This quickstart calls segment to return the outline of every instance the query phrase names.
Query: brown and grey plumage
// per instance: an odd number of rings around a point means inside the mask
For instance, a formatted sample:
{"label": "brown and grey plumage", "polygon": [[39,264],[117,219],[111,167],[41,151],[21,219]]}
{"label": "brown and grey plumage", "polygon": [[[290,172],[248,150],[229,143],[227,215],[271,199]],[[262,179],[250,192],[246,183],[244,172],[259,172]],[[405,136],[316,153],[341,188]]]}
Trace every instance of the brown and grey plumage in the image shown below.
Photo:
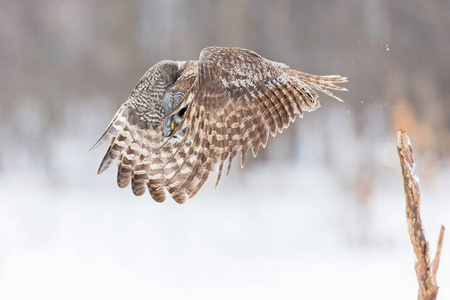
{"label": "brown and grey plumage", "polygon": [[154,200],[161,202],[165,200],[165,188],[176,202],[183,203],[189,197],[193,197],[207,180],[211,172],[218,171],[216,187],[220,179],[227,159],[227,176],[233,160],[241,151],[241,167],[245,165],[246,152],[251,148],[253,156],[257,155],[260,146],[266,147],[269,136],[283,131],[298,115],[302,117],[304,111],[313,111],[320,106],[315,89],[337,99],[328,89],[347,90],[334,84],[348,81],[345,77],[312,75],[291,69],[286,65],[268,60],[252,51],[238,48],[208,47],[203,50],[198,61],[162,61],[156,64],[145,73],[127,100],[120,108],[104,133],[95,146],[109,139],[110,144],[97,173],[104,172],[115,159],[118,164],[117,184],[122,188],[131,184],[134,195],[143,195],[147,188]]}

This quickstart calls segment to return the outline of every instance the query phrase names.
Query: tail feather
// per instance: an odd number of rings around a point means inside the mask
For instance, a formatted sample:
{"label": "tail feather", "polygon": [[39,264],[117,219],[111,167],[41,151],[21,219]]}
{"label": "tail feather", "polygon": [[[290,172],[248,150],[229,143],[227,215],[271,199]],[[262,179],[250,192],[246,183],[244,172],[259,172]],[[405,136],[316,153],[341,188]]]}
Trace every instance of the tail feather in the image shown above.
{"label": "tail feather", "polygon": [[317,90],[325,94],[338,100],[339,101],[343,102],[343,100],[336,96],[331,92],[326,89],[336,90],[341,91],[347,91],[347,89],[339,86],[335,85],[335,83],[343,83],[348,81],[348,78],[338,75],[324,75],[326,76],[319,75],[315,75],[295,70],[290,69],[286,72],[292,77],[303,82],[312,88]]}

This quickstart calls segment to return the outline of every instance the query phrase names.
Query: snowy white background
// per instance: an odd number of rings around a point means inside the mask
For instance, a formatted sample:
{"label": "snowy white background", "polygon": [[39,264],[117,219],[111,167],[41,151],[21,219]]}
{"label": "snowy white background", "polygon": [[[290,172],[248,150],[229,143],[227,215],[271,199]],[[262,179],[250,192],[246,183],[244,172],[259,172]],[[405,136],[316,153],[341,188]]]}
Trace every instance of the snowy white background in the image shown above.
{"label": "snowy white background", "polygon": [[[374,178],[375,191],[370,203],[363,205],[357,203],[352,191],[337,182],[335,171],[323,166],[320,151],[303,150],[304,159],[292,164],[254,160],[249,168],[233,169],[230,177],[223,181],[215,192],[211,183],[205,186],[198,195],[182,206],[170,200],[160,205],[147,196],[134,197],[129,189],[120,189],[115,186],[115,171],[110,170],[101,176],[94,174],[105,149],[87,152],[93,137],[84,141],[65,139],[55,143],[64,153],[72,155],[73,159],[61,161],[59,177],[51,179],[38,173],[5,175],[0,179],[0,299],[121,299],[176,298],[197,299],[262,298],[357,299],[411,299],[417,296],[417,284],[413,267],[414,257],[407,233],[401,177],[394,137],[378,147],[386,147],[385,170]],[[440,224],[447,224],[450,219],[448,179],[450,175],[448,169],[431,181],[422,180],[422,212],[427,235],[434,253]],[[449,243],[447,238],[438,275],[441,299],[449,298],[450,266],[448,251]],[[312,128],[321,116],[305,116],[305,130]],[[342,159],[355,154],[349,149]],[[336,140],[336,148],[347,147]],[[277,147],[273,140],[268,147]],[[297,122],[292,126],[302,126]]]}
{"label": "snowy white background", "polygon": [[[315,1],[277,1],[261,3],[257,1],[127,1],[53,0],[31,1],[2,0],[0,12],[0,90],[0,299],[275,299],[416,299],[418,287],[414,267],[415,257],[408,237],[402,181],[396,149],[396,131],[400,125],[409,130],[417,158],[417,173],[421,181],[422,216],[427,236],[434,256],[440,225],[450,226],[449,79],[448,5],[440,1],[360,1],[342,0],[330,5]],[[135,197],[130,190],[117,188],[114,167],[100,176],[95,174],[107,146],[88,151],[145,70],[160,59],[195,59],[202,48],[210,45],[240,46],[252,49],[271,59],[284,62],[303,71],[321,74],[338,73],[349,77],[348,92],[338,94],[346,102],[340,103],[321,94],[323,107],[291,125],[284,133],[269,141],[268,146],[242,170],[236,165],[215,191],[211,181],[192,199],[181,206],[169,199],[164,203],[155,203],[149,196]],[[446,236],[438,275],[439,299],[450,299],[450,239]]]}

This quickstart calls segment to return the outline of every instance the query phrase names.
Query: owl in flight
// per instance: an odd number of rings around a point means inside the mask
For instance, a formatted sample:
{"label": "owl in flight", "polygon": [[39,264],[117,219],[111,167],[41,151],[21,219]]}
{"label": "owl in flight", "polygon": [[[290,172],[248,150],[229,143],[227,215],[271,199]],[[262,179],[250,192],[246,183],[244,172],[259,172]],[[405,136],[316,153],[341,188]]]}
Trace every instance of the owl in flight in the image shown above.
{"label": "owl in flight", "polygon": [[131,183],[133,193],[138,196],[143,195],[147,189],[154,200],[161,202],[165,200],[165,188],[175,201],[182,203],[195,195],[207,180],[211,172],[217,171],[216,187],[219,182],[225,165],[227,176],[233,160],[241,151],[241,168],[244,164],[248,149],[256,157],[260,146],[266,147],[269,136],[283,131],[298,116],[302,117],[304,111],[313,111],[320,107],[316,90],[340,100],[326,89],[347,90],[334,84],[348,81],[345,77],[336,75],[326,76],[313,75],[291,69],[287,65],[266,59],[252,51],[239,48],[209,47],[202,50],[198,61],[161,61],[150,68],[140,80],[125,103],[120,108],[102,136],[93,148],[108,139],[110,144],[98,170],[99,174],[105,171],[116,159],[118,166],[117,183],[122,189]]}

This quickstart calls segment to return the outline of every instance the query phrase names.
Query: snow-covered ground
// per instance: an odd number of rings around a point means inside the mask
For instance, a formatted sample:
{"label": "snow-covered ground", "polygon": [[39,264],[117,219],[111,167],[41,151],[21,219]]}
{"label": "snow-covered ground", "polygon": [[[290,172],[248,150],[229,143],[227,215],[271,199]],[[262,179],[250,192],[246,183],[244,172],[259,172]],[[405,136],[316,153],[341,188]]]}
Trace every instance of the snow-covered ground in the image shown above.
{"label": "snow-covered ground", "polygon": [[[168,199],[164,204],[155,203],[149,196],[134,197],[129,189],[115,187],[115,169],[98,176],[94,173],[96,165],[77,169],[79,173],[53,178],[36,174],[4,175],[0,178],[0,299],[250,299],[415,299],[418,289],[413,266],[415,258],[408,238],[400,173],[389,173],[376,179],[376,188],[369,202],[365,204],[357,203],[351,193],[338,183],[336,176],[330,169],[316,165],[257,163],[243,170],[234,169],[229,177],[214,191],[211,183],[207,184],[198,195],[182,206]],[[427,236],[434,254],[440,224],[449,225],[448,172],[443,171],[431,182],[422,179],[422,212]],[[440,299],[450,299],[450,238],[446,237],[438,275]],[[99,160],[103,153],[83,151],[79,155],[79,161]]]}
{"label": "snow-covered ground", "polygon": [[[292,126],[298,126],[298,136],[284,134],[270,140],[268,148],[260,151],[267,159],[248,159],[249,164],[241,171],[236,162],[229,178],[222,180],[217,190],[213,189],[213,179],[194,197],[182,206],[169,199],[163,204],[154,202],[149,195],[135,197],[129,188],[121,189],[116,186],[115,166],[98,177],[96,170],[106,147],[87,152],[114,111],[98,118],[102,103],[96,106],[80,104],[68,105],[61,126],[49,132],[39,129],[43,119],[36,119],[35,125],[22,132],[17,130],[23,123],[19,117],[7,127],[7,149],[1,153],[0,194],[0,299],[231,299],[255,298],[270,299],[415,299],[418,287],[413,265],[415,258],[408,236],[405,215],[405,203],[395,138],[385,140],[386,124],[373,112],[373,120],[360,138],[355,133],[355,123],[344,107],[336,107],[318,114],[309,114]],[[440,225],[449,225],[450,164],[443,161],[433,167],[422,158],[418,148],[418,175],[421,179],[422,215],[428,239],[434,254]],[[440,299],[450,299],[450,238],[446,236],[438,277]]]}

